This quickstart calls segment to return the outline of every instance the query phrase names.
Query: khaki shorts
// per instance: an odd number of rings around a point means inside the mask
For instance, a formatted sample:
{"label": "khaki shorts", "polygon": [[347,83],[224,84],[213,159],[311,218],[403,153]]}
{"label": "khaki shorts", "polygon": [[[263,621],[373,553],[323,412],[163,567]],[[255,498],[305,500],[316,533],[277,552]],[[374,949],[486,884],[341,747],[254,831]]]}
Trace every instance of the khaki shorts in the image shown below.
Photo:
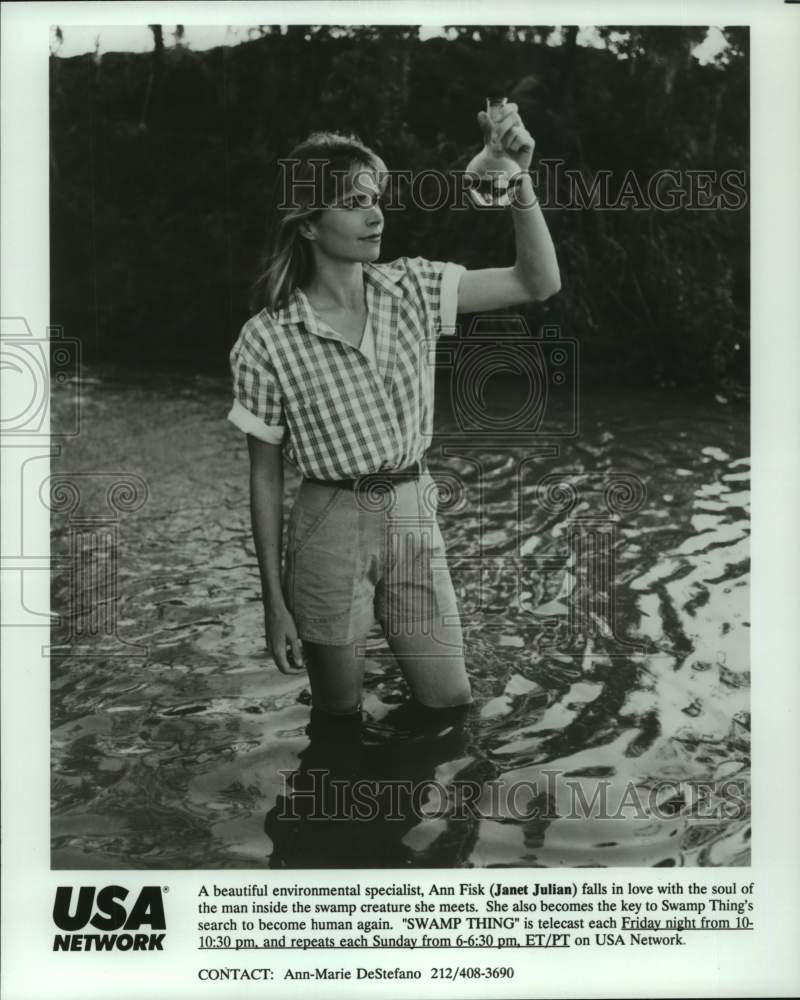
{"label": "khaki shorts", "polygon": [[437,486],[427,472],[420,478],[394,483],[388,488],[365,493],[303,480],[289,517],[283,584],[284,595],[301,639],[317,643],[339,645],[365,638],[377,620],[388,635],[425,631],[425,623],[454,622],[458,617],[458,607],[447,564],[446,551],[437,520]]}

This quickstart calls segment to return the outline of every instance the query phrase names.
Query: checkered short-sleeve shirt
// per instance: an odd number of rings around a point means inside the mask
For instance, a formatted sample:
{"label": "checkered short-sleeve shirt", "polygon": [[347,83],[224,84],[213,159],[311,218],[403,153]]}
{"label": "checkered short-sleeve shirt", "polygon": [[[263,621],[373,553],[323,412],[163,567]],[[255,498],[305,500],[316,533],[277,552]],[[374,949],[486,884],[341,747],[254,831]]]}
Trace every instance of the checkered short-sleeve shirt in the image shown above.
{"label": "checkered short-sleeve shirt", "polygon": [[350,478],[370,472],[402,468],[423,457],[433,434],[434,358],[436,338],[455,329],[458,282],[465,268],[455,264],[416,258],[400,258],[388,264],[363,264],[368,313],[374,335],[375,359],[371,360],[316,316],[303,292],[296,288],[285,307],[274,314],[263,310],[245,323],[230,354],[234,393],[229,419],[241,430],[268,442],[282,441],[283,456],[306,477],[322,479]]}

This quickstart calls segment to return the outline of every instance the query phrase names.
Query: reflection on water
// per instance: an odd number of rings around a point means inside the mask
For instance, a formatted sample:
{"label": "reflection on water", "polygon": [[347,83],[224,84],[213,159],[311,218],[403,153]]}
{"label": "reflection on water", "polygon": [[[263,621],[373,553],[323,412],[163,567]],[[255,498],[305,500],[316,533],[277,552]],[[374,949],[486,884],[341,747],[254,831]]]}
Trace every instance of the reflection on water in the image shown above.
{"label": "reflection on water", "polygon": [[[582,431],[577,440],[560,442],[558,456],[530,458],[530,449],[455,449],[457,454],[428,453],[434,475],[457,474],[463,485],[461,502],[440,504],[440,519],[461,607],[476,704],[457,718],[423,719],[407,702],[401,675],[378,629],[368,639],[364,733],[315,726],[304,677],[284,677],[266,660],[256,557],[249,531],[246,442],[226,421],[227,383],[201,378],[137,384],[105,374],[82,386],[82,435],[66,440],[54,472],[124,471],[144,477],[150,494],[142,509],[119,517],[115,547],[117,633],[77,647],[70,635],[68,561],[54,572],[53,604],[65,617],[55,642],[73,643],[72,652],[52,660],[53,863],[56,868],[740,865],[749,863],[748,429],[746,412],[711,401],[630,393],[582,398]],[[622,473],[639,477],[646,490],[627,512],[608,514],[607,484]],[[74,558],[87,539],[70,537],[68,516],[53,515],[53,555]],[[336,800],[358,784],[362,798],[346,801],[345,820],[330,820]],[[544,503],[540,483],[554,476],[560,492]],[[83,604],[93,583],[86,573],[78,578]],[[591,546],[607,546],[599,575]],[[298,480],[287,474],[287,510]],[[314,784],[322,770],[333,785]]]}

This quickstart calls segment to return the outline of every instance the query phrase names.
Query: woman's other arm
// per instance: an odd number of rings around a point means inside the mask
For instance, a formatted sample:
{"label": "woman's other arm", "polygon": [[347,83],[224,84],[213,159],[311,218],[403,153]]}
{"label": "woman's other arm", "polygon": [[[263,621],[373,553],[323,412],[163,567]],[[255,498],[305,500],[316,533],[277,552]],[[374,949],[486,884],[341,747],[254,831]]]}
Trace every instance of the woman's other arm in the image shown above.
{"label": "woman's other arm", "polygon": [[[282,673],[292,673],[302,669],[302,648],[291,613],[286,606],[281,580],[281,564],[284,476],[281,445],[271,444],[248,434],[247,438],[250,461],[250,499],[252,527],[260,573],[265,617],[265,628],[269,650]],[[294,665],[290,663],[287,653],[287,641],[291,645]]]}
{"label": "woman's other arm", "polygon": [[[458,311],[471,313],[544,300],[560,291],[560,274],[554,246],[528,172],[532,159],[534,140],[522,123],[514,103],[505,107],[506,114],[498,128],[498,134],[507,155],[516,161],[523,172],[515,190],[511,208],[515,233],[516,259],[513,267],[469,270],[462,275],[458,290]],[[482,111],[479,117],[487,139],[492,125]]]}

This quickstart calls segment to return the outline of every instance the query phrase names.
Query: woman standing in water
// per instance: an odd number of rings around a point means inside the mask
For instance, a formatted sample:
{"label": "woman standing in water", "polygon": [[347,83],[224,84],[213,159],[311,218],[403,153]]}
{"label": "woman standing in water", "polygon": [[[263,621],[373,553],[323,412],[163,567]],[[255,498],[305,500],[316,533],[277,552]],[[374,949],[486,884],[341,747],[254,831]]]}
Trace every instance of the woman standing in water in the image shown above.
{"label": "woman standing in water", "polygon": [[[435,486],[423,459],[433,428],[433,378],[424,368],[427,344],[455,325],[456,312],[472,313],[546,299],[560,289],[559,273],[552,241],[527,172],[535,143],[511,103],[492,124],[484,111],[478,116],[487,141],[490,133],[520,169],[511,208],[516,242],[516,262],[512,267],[468,270],[459,265],[409,257],[378,265],[384,220],[379,201],[386,169],[380,157],[353,137],[317,132],[289,154],[291,172],[269,254],[256,286],[258,313],[246,323],[231,353],[235,400],[228,418],[247,435],[250,460],[251,516],[262,584],[266,630],[271,652],[282,673],[307,670],[316,714],[351,717],[359,715],[364,661],[358,650],[377,617],[417,703],[436,710],[471,702],[458,610],[436,517]],[[285,569],[281,572],[284,457],[297,466],[303,477],[289,520]]]}

